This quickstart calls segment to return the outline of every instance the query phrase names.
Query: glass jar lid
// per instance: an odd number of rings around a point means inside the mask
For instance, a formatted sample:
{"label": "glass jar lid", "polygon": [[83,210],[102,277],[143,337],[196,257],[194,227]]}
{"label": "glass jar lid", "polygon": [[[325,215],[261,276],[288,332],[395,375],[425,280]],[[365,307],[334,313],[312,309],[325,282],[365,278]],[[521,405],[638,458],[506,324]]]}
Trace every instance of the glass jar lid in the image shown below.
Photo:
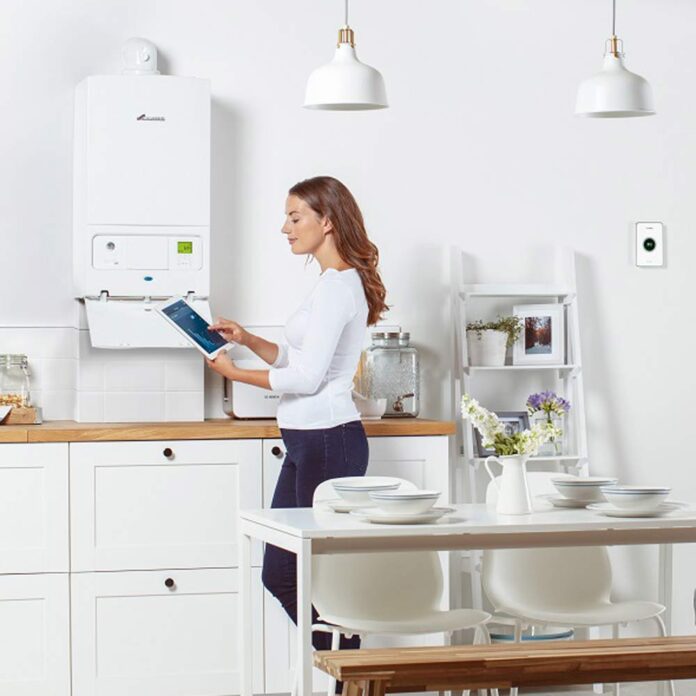
{"label": "glass jar lid", "polygon": [[0,365],[8,367],[28,367],[28,359],[26,354],[0,354]]}
{"label": "glass jar lid", "polygon": [[371,335],[373,340],[386,340],[393,339],[406,340],[410,340],[410,332],[373,332]]}

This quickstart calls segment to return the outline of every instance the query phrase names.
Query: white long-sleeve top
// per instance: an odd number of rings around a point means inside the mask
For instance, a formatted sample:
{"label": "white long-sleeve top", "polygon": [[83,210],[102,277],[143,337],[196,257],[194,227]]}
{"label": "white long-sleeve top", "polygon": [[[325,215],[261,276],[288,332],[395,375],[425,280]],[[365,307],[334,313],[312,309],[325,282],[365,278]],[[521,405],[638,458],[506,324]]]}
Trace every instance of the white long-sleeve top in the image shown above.
{"label": "white long-sleeve top", "polygon": [[323,272],[314,288],[299,308],[289,319],[285,327],[286,344],[279,344],[278,355],[269,372],[269,380],[272,390],[281,394],[277,412],[278,427],[290,429],[315,429],[328,428],[359,419],[359,415],[351,396],[353,380],[362,348],[367,324],[368,308],[360,275],[354,268],[343,271],[328,269]]}

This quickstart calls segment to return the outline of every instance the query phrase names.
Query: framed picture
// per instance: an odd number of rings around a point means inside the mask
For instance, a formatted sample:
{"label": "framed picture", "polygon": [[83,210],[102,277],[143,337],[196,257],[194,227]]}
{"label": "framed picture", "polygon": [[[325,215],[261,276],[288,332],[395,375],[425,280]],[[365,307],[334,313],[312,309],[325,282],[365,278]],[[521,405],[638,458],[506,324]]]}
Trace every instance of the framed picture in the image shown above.
{"label": "framed picture", "polygon": [[[499,419],[503,424],[505,428],[505,434],[511,435],[515,433],[529,428],[529,417],[526,411],[515,411],[513,412],[496,412]],[[477,429],[473,428],[474,434],[474,452],[476,457],[484,458],[490,456],[495,455],[495,451],[491,449],[487,449],[483,447],[481,435]]]}
{"label": "framed picture", "polygon": [[513,365],[528,365],[551,364],[561,365],[565,363],[565,353],[564,304],[540,304],[538,305],[521,305],[513,307],[513,314],[521,318],[523,322],[521,335],[513,347]]}

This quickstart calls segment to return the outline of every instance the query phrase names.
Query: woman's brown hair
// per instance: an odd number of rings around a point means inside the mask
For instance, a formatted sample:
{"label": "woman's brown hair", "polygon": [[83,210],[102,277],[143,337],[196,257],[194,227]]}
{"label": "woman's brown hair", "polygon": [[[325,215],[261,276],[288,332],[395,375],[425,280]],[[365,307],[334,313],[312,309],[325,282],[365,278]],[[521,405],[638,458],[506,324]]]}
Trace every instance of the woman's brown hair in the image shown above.
{"label": "woman's brown hair", "polygon": [[357,270],[361,278],[368,306],[368,326],[376,323],[389,308],[385,303],[386,291],[378,270],[379,252],[377,246],[368,239],[362,214],[352,194],[345,185],[333,177],[320,176],[300,181],[291,188],[288,193],[304,200],[320,217],[326,217],[331,221],[336,248],[342,260]]}

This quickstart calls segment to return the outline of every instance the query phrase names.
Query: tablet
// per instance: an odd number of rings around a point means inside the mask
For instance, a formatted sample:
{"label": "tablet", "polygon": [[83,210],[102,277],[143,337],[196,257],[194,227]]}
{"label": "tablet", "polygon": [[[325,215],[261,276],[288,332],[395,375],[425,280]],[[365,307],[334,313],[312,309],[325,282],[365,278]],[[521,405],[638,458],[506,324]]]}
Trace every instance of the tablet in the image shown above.
{"label": "tablet", "polygon": [[208,330],[209,322],[187,303],[183,298],[175,297],[156,307],[156,312],[188,339],[190,343],[209,359],[214,359],[221,351],[232,346],[219,332]]}

